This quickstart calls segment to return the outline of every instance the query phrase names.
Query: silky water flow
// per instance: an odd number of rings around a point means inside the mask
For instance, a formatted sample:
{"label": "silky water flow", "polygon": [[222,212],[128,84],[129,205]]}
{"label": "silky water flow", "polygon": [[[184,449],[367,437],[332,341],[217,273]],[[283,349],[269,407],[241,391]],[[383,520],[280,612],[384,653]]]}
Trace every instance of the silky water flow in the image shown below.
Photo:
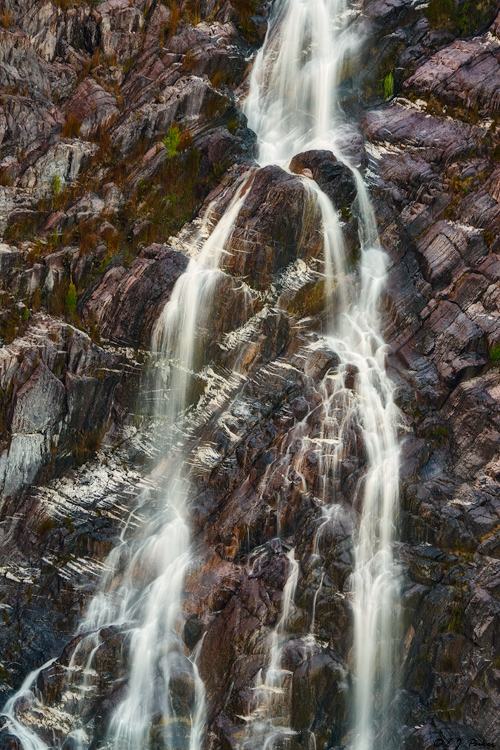
{"label": "silky water flow", "polygon": [[[94,660],[100,644],[102,630],[114,627],[125,633],[129,675],[126,692],[112,714],[107,731],[107,747],[113,750],[136,750],[153,747],[200,749],[204,734],[204,688],[195,663],[186,658],[178,631],[181,621],[183,589],[186,575],[192,563],[187,503],[189,480],[186,463],[183,415],[190,397],[190,385],[197,349],[196,335],[212,305],[220,258],[244,198],[244,190],[249,178],[245,174],[228,208],[198,253],[193,256],[153,330],[152,351],[156,361],[155,404],[156,423],[165,424],[162,433],[164,459],[152,474],[152,483],[161,501],[152,503],[148,491],[141,498],[142,509],[152,504],[156,512],[144,514],[148,519],[139,533],[128,534],[132,519],[141,508],[135,508],[121,533],[121,543],[111,552],[98,590],[88,606],[87,614],[78,630],[82,636],[71,657],[62,704],[71,713],[84,713],[86,700],[95,682]],[[7,702],[3,712],[9,723],[11,733],[19,739],[25,750],[41,750],[51,747],[17,717],[16,707],[30,702],[35,713],[43,710],[37,697],[36,682],[41,671],[51,665],[49,661],[26,679],[18,693]],[[188,717],[177,712],[171,689],[172,679],[179,671],[190,674],[192,684],[191,711]],[[82,728],[72,731],[73,747],[87,748],[92,740]],[[210,220],[213,207],[209,206],[201,236]]]}
{"label": "silky water flow", "polygon": [[[107,730],[108,746],[114,750],[140,750],[161,737],[164,746],[200,750],[204,735],[204,689],[194,661],[185,658],[179,634],[184,581],[192,562],[187,501],[189,486],[182,415],[189,403],[193,369],[197,370],[198,332],[213,305],[220,262],[253,175],[244,175],[228,208],[174,287],[173,293],[154,329],[152,349],[157,359],[156,415],[164,424],[165,460],[155,469],[155,482],[161,486],[162,501],[138,534],[131,532],[126,523],[120,543],[110,555],[103,578],[78,631],[82,636],[69,663],[66,700],[82,710],[86,694],[96,677],[93,665],[103,628],[116,626],[127,634],[129,673],[126,692],[114,711]],[[375,734],[387,723],[389,702],[393,694],[397,632],[398,577],[392,550],[398,499],[399,448],[397,437],[398,413],[393,401],[393,387],[385,371],[385,348],[380,329],[379,301],[386,279],[386,257],[379,245],[375,222],[366,187],[355,168],[361,257],[357,281],[348,274],[340,220],[329,199],[313,181],[303,178],[321,213],[328,301],[335,297],[337,313],[330,315],[327,333],[316,345],[329,347],[340,359],[336,371],[327,373],[321,386],[322,430],[320,440],[320,467],[325,476],[339,470],[345,432],[354,424],[361,430],[366,449],[367,469],[357,489],[358,523],[353,525],[354,561],[349,591],[354,623],[352,658],[352,723],[347,745],[353,750],[374,750]],[[339,143],[345,139],[346,127],[338,105],[338,89],[344,68],[355,57],[359,41],[349,22],[352,13],[346,0],[276,0],[264,44],[255,60],[244,110],[259,139],[259,164],[276,164],[286,169],[292,157],[301,151],[320,148],[333,151],[339,160],[350,166]],[[255,708],[247,720],[246,746],[269,750],[293,734],[286,695],[291,680],[280,663],[300,570],[293,548],[287,553],[289,573],[283,592],[282,613],[269,637],[267,668],[259,673],[255,686]],[[17,716],[16,708],[22,698],[37,706],[36,680],[44,666],[32,674],[3,709],[12,730],[25,750],[43,750],[50,746]],[[191,673],[192,693],[189,717],[178,715],[170,684],[178,666]],[[315,548],[328,525],[340,522],[343,513],[325,482]],[[73,730],[75,745],[86,749],[91,740],[82,728]],[[314,613],[307,642],[314,642]],[[351,373],[355,371],[354,387],[346,385]],[[143,509],[150,502],[147,492],[142,499]],[[296,426],[299,438],[305,425]]]}
{"label": "silky water flow", "polygon": [[[352,656],[353,686],[350,701],[352,722],[347,746],[353,750],[373,750],[376,742],[386,747],[389,705],[394,692],[399,628],[399,595],[398,570],[392,554],[399,495],[399,444],[397,434],[398,412],[393,399],[393,386],[385,370],[385,346],[382,335],[379,302],[386,282],[387,258],[379,244],[375,219],[364,180],[341,150],[349,130],[338,105],[338,92],[344,68],[355,58],[360,41],[349,22],[352,12],[346,0],[280,0],[275,4],[263,48],[259,51],[252,71],[250,91],[244,107],[250,126],[259,136],[259,163],[274,163],[286,168],[294,154],[313,149],[327,149],[352,170],[357,185],[357,209],[361,252],[358,284],[349,278],[340,222],[332,203],[315,183],[310,183],[322,215],[325,271],[329,303],[335,295],[337,313],[329,316],[327,335],[316,345],[329,347],[341,360],[335,373],[328,372],[321,387],[323,417],[322,434],[319,443],[320,472],[325,478],[322,515],[315,538],[315,550],[328,525],[346,521],[341,508],[326,490],[329,471],[335,475],[343,456],[344,436],[351,425],[360,427],[367,454],[367,470],[357,489],[358,524],[353,530],[353,572],[349,584],[354,623]],[[277,679],[290,605],[289,594],[295,591],[298,569],[291,565],[289,575],[294,584],[284,590],[282,615],[270,639],[268,670],[264,680],[260,674],[256,691],[260,699],[249,723],[248,746],[257,747],[251,738],[260,735],[263,750],[293,733],[290,728],[278,728],[270,717],[265,723],[259,717],[269,704],[269,695],[281,692]],[[282,670],[281,693],[289,692],[286,671]],[[307,642],[314,641],[314,612]],[[355,371],[354,387],[347,387],[347,378]]]}

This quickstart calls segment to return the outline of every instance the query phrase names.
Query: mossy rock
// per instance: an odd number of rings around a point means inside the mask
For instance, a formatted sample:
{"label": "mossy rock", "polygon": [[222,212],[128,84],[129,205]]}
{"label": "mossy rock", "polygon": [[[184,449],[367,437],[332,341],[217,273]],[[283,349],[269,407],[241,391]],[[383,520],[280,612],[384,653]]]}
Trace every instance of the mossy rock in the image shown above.
{"label": "mossy rock", "polygon": [[430,0],[426,13],[430,23],[433,28],[445,29],[453,33],[467,36],[472,34],[487,24],[492,22],[497,6],[496,0]]}

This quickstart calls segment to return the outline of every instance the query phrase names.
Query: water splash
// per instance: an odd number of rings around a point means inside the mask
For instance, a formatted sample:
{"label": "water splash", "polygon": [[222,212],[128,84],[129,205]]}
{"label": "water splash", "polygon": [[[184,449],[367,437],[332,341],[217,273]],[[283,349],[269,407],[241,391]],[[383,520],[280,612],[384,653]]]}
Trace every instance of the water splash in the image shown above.
{"label": "water splash", "polygon": [[244,742],[244,747],[254,747],[256,740],[261,743],[263,750],[272,748],[277,740],[293,736],[295,732],[289,727],[285,681],[291,677],[291,673],[283,668],[281,663],[284,646],[287,640],[286,631],[292,610],[300,571],[301,570],[293,549],[287,553],[289,568],[287,579],[283,591],[281,613],[276,625],[269,636],[268,653],[269,662],[264,675],[261,670],[257,675],[254,691],[254,696],[256,703],[251,715],[247,718],[248,724]]}
{"label": "water splash", "polygon": [[35,699],[36,683],[39,676],[42,671],[53,663],[56,659],[52,659],[28,675],[15,695],[8,700],[3,709],[2,714],[7,718],[7,724],[12,735],[19,739],[24,750],[46,750],[49,746],[34,732],[30,728],[19,721],[17,714],[20,708],[24,707],[32,703]]}

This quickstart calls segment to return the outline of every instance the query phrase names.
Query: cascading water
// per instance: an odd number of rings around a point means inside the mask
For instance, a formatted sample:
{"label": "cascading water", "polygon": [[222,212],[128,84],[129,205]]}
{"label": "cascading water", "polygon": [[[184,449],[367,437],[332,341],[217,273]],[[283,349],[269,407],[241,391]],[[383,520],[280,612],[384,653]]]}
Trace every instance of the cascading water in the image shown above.
{"label": "cascading water", "polygon": [[275,740],[291,736],[295,733],[288,726],[288,718],[283,706],[283,678],[290,674],[281,668],[282,649],[286,639],[286,630],[294,600],[299,574],[299,563],[295,558],[294,549],[287,553],[289,565],[289,571],[286,583],[283,590],[282,611],[277,623],[270,635],[268,647],[269,653],[269,663],[264,677],[259,671],[254,690],[255,694],[256,706],[249,719],[246,744],[251,745],[254,737],[263,741],[262,749],[272,748]]}
{"label": "cascading water", "polygon": [[[164,747],[200,750],[204,731],[204,689],[195,664],[185,657],[178,633],[181,621],[183,585],[192,561],[187,502],[189,486],[182,415],[189,403],[193,370],[199,370],[199,334],[211,312],[220,261],[252,177],[244,175],[230,204],[198,255],[195,248],[186,273],[180,278],[154,332],[153,349],[160,358],[157,415],[166,423],[164,456],[153,477],[162,488],[162,501],[138,534],[123,532],[122,541],[107,560],[107,572],[79,630],[84,635],[73,656],[68,682],[82,701],[100,640],[99,632],[114,625],[126,634],[129,668],[128,684],[111,717],[107,731],[108,745],[115,750],[149,748],[160,738]],[[321,472],[336,474],[343,453],[344,437],[350,425],[359,428],[366,450],[366,471],[357,488],[358,529],[354,533],[354,563],[350,594],[354,616],[352,726],[348,741],[351,750],[373,750],[378,725],[383,725],[391,695],[394,666],[395,616],[398,587],[392,548],[397,501],[399,452],[396,431],[397,413],[385,367],[378,306],[386,275],[386,259],[378,243],[376,227],[366,188],[358,172],[353,169],[358,191],[357,210],[360,229],[361,259],[358,282],[349,280],[341,224],[331,202],[314,182],[303,178],[321,213],[328,299],[335,295],[337,313],[329,317],[328,330],[319,345],[329,347],[339,358],[338,368],[322,382]],[[255,61],[244,111],[260,139],[259,163],[286,166],[297,152],[313,149],[329,149],[344,165],[349,163],[338,144],[345,139],[345,124],[338,105],[338,91],[343,69],[355,54],[359,41],[347,23],[351,13],[346,0],[276,0],[265,42]],[[269,641],[269,661],[256,687],[257,705],[254,718],[250,717],[247,738],[260,742],[259,748],[273,748],[275,738],[291,735],[282,701],[274,716],[273,696],[282,693],[281,659],[289,616],[300,571],[293,550],[289,554],[289,577],[284,589],[281,615]],[[4,713],[25,750],[43,750],[49,746],[17,718],[16,707],[21,691],[5,706]],[[327,525],[336,523],[341,514],[325,479],[316,545]],[[189,675],[191,687],[188,715],[180,715],[172,685],[178,670]],[[21,690],[23,696],[36,701],[31,691],[39,672],[29,676]],[[81,748],[89,747],[90,741],[79,728],[73,736]],[[310,639],[315,626],[312,612]],[[298,437],[305,424],[297,427]]]}
{"label": "cascading water", "polygon": [[251,73],[249,94],[244,104],[244,111],[249,120],[249,124],[259,137],[259,164],[287,164],[294,155],[306,149],[332,148],[336,140],[335,125],[339,117],[337,90],[343,69],[359,46],[359,39],[345,25],[350,12],[347,0],[277,0],[273,7],[268,30],[263,47],[258,54]]}
{"label": "cascading water", "polygon": [[[110,554],[99,590],[91,601],[79,631],[83,636],[74,651],[68,669],[69,702],[83,709],[94,658],[101,642],[102,629],[116,627],[127,633],[129,674],[126,692],[112,714],[107,731],[108,746],[114,750],[135,750],[153,747],[200,750],[204,728],[204,688],[195,663],[185,657],[178,632],[181,620],[183,588],[186,575],[192,563],[187,503],[189,483],[186,465],[183,414],[189,404],[190,380],[195,364],[198,329],[203,327],[207,313],[211,310],[220,257],[244,198],[244,190],[249,178],[244,175],[230,205],[197,256],[192,258],[185,273],[178,281],[171,298],[154,328],[152,350],[157,359],[157,391],[163,398],[155,398],[156,421],[165,424],[162,436],[165,459],[151,475],[162,496],[157,512],[149,517],[138,537],[127,538],[127,524],[122,531],[121,542]],[[20,740],[25,750],[45,750],[49,746],[17,718],[16,709],[21,697],[36,705],[36,678],[50,662],[27,678],[21,689],[6,705],[4,709],[12,734]],[[171,683],[179,673],[191,683],[189,717],[180,714],[173,699]],[[83,730],[73,732],[74,746],[84,749],[91,743]],[[143,506],[151,498],[142,497]],[[205,219],[210,219],[211,206]]]}
{"label": "cascading water", "polygon": [[[187,571],[192,563],[187,512],[188,482],[181,416],[189,404],[190,377],[195,365],[199,329],[212,306],[214,286],[221,254],[243,201],[244,177],[230,205],[196,258],[192,258],[185,273],[176,284],[172,296],[154,328],[152,348],[166,368],[167,386],[157,388],[167,399],[157,399],[157,418],[165,419],[167,427],[165,451],[168,462],[165,504],[146,530],[145,539],[136,552],[133,547],[118,598],[121,602],[119,610],[110,620],[114,625],[139,620],[138,626],[133,629],[130,644],[130,674],[127,693],[112,715],[107,736],[116,750],[135,750],[140,747],[157,746],[160,736],[164,747],[184,747],[188,750],[198,750],[203,738],[204,716],[204,689],[195,664],[186,661],[182,654],[183,648],[176,631],[181,616],[183,587]],[[178,668],[192,671],[193,692],[189,731],[185,737],[183,717],[177,717],[171,694],[171,681]],[[81,629],[94,631],[110,623],[108,597],[116,598],[112,579],[118,572],[115,567],[108,575],[103,586],[103,593],[94,599]],[[143,570],[150,571],[150,579],[138,589],[137,576]],[[156,473],[163,473],[161,465]]]}
{"label": "cascading water", "polygon": [[[325,478],[329,470],[336,472],[342,457],[344,428],[353,423],[360,426],[367,453],[367,469],[358,489],[359,526],[354,541],[354,569],[351,578],[351,597],[354,616],[352,727],[349,743],[352,750],[372,750],[377,730],[383,744],[394,680],[397,633],[398,579],[392,549],[399,488],[399,449],[397,437],[398,412],[393,400],[393,386],[385,371],[385,349],[380,330],[379,302],[386,280],[386,257],[379,245],[376,224],[366,188],[357,169],[352,169],[356,181],[361,257],[359,289],[353,289],[346,274],[346,261],[340,225],[330,200],[314,185],[322,217],[327,293],[335,287],[338,315],[329,319],[327,343],[340,359],[337,374],[325,386],[323,396],[323,440],[326,446],[319,460]],[[355,54],[359,41],[345,24],[350,11],[345,0],[277,0],[264,45],[259,52],[252,71],[250,91],[244,107],[250,126],[259,135],[259,162],[286,165],[300,150],[331,149],[339,160],[349,165],[338,144],[345,136],[337,95],[343,68]],[[333,497],[323,495],[323,518],[318,529],[317,538],[328,524],[334,522],[340,510]],[[347,377],[355,371],[355,386],[347,388]],[[272,660],[279,663],[280,654],[273,653]]]}

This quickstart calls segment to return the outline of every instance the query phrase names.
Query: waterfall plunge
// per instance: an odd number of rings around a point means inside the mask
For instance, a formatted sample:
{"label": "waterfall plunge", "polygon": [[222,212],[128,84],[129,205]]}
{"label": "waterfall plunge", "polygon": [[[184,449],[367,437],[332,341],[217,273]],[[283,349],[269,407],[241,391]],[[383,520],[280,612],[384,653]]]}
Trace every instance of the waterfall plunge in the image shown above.
{"label": "waterfall plunge", "polygon": [[[175,286],[171,297],[154,328],[152,349],[157,361],[157,396],[155,404],[156,422],[164,423],[162,452],[165,457],[151,476],[163,496],[158,508],[148,519],[138,538],[127,539],[127,523],[121,533],[121,543],[109,554],[104,575],[79,628],[83,637],[76,647],[68,669],[67,686],[78,695],[76,709],[83,710],[101,629],[116,626],[127,631],[129,638],[129,677],[126,691],[111,715],[107,735],[109,750],[136,750],[157,747],[199,750],[203,741],[205,719],[204,688],[195,663],[183,656],[184,647],[178,633],[182,618],[182,601],[185,578],[192,564],[188,508],[189,481],[183,432],[183,414],[189,405],[190,380],[199,346],[198,331],[212,305],[220,258],[244,199],[244,193],[251,176],[244,175],[227,210]],[[17,718],[16,709],[20,698],[37,706],[36,681],[40,672],[51,664],[53,659],[27,678],[19,692],[8,701],[4,709],[12,734],[20,740],[24,750],[48,750],[49,746]],[[176,714],[171,695],[171,682],[179,668],[192,682],[192,706],[187,733],[185,717]],[[86,733],[79,729],[72,733],[73,747],[83,750],[90,745]],[[142,500],[143,507],[151,500],[146,492]],[[207,224],[211,217],[210,205],[205,218]]]}

